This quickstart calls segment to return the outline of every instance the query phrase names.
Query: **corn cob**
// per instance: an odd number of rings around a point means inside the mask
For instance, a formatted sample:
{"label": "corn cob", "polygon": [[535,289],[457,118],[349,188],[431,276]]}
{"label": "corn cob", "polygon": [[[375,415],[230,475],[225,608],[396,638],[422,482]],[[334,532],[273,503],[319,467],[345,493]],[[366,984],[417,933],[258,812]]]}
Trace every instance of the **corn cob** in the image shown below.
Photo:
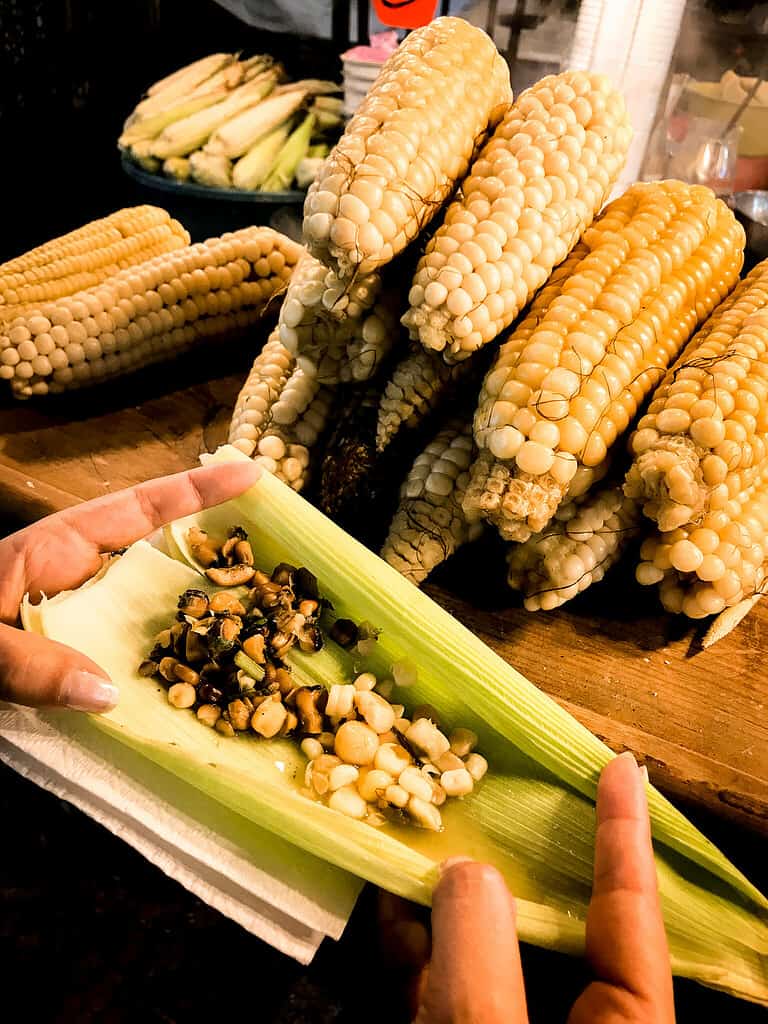
{"label": "corn cob", "polygon": [[663,380],[631,440],[634,459],[625,483],[626,493],[642,502],[643,511],[662,531],[644,544],[636,576],[643,585],[659,582],[663,606],[695,618],[718,613],[761,591],[768,552],[768,307],[768,261],[754,268],[696,335]]}
{"label": "corn cob", "polygon": [[151,206],[138,206],[119,210],[105,218],[93,221],[83,227],[48,242],[0,266],[0,317],[5,319],[19,315],[22,306],[58,299],[84,289],[97,286],[118,271],[142,262],[151,257],[179,249],[189,244],[189,236],[185,229],[164,210]]}
{"label": "corn cob", "polygon": [[484,383],[473,427],[480,452],[463,502],[466,515],[490,518],[506,539],[523,540],[546,525],[563,497],[580,464],[590,470],[600,465],[619,435],[625,431],[638,406],[699,324],[734,286],[743,260],[744,233],[731,211],[706,188],[672,181],[635,185],[609,206],[535,299],[527,317],[508,337]]}
{"label": "corn cob", "polygon": [[283,92],[247,108],[239,114],[221,124],[211,136],[205,146],[206,152],[234,159],[242,156],[259,140],[293,116],[306,100],[307,94],[305,90],[295,89],[293,91]]}
{"label": "corn cob", "polygon": [[252,190],[260,188],[270,171],[290,132],[290,123],[286,122],[260,138],[234,165],[232,172],[233,185],[238,188]]}
{"label": "corn cob", "polygon": [[276,329],[255,362],[237,401],[230,428],[229,442],[298,491],[307,483],[311,449],[325,428],[331,406],[332,392],[295,366],[295,359],[280,342]]}
{"label": "corn cob", "polygon": [[487,35],[461,18],[439,18],[409,35],[382,68],[379,77],[327,159],[322,172],[310,188],[304,206],[304,238],[311,252],[345,280],[387,263],[422,231],[466,172],[479,137],[502,116],[504,104],[511,102],[508,67]]}
{"label": "corn cob", "polygon": [[461,420],[454,420],[443,429],[416,459],[400,491],[400,503],[380,555],[392,566],[417,585],[424,581],[431,571],[453,554],[461,545],[476,538],[482,530],[482,523],[468,523],[462,511],[461,503],[468,476],[473,444],[471,426]]}
{"label": "corn cob", "polygon": [[247,378],[237,398],[229,429],[229,442],[250,457],[254,454],[258,441],[270,424],[272,408],[282,392],[295,366],[295,360],[282,344],[275,328],[254,362]]}
{"label": "corn cob", "polygon": [[96,288],[43,305],[12,321],[0,339],[0,378],[10,380],[13,391],[20,397],[57,392],[91,383],[167,358],[198,341],[246,327],[260,319],[273,298],[283,292],[301,250],[297,244],[268,228],[255,227],[232,233],[170,253],[163,254],[105,280]]}
{"label": "corn cob", "polygon": [[653,395],[652,401],[630,442],[635,459],[627,475],[627,492],[643,501],[643,510],[664,532],[698,521],[710,510],[720,508],[753,481],[768,453],[768,261],[758,265],[713,314],[691,341]]}
{"label": "corn cob", "polygon": [[190,80],[190,88],[181,93],[176,93],[172,90],[164,91],[148,97],[138,105],[125,123],[117,144],[121,148],[129,148],[140,142],[146,143],[155,138],[168,126],[189,117],[226,99],[236,87],[269,70],[273,63],[271,58],[256,57],[246,61],[230,61],[194,88]]}
{"label": "corn cob", "polygon": [[163,172],[166,176],[181,182],[188,181],[191,176],[190,163],[188,158],[182,157],[172,157],[164,161],[162,167]]}
{"label": "corn cob", "polygon": [[154,83],[147,90],[146,97],[153,97],[162,93],[165,100],[178,98],[199,87],[209,80],[211,76],[222,68],[230,65],[236,61],[236,55],[228,53],[216,53],[199,59],[173,72]]}
{"label": "corn cob", "polygon": [[197,150],[189,155],[189,168],[191,176],[198,183],[209,187],[224,188],[231,188],[233,183],[232,178],[232,163],[226,156],[208,153],[204,150]]}
{"label": "corn cob", "polygon": [[403,319],[413,340],[420,340],[425,347],[442,351],[447,361],[461,360],[492,339],[508,326],[578,241],[604,203],[623,165],[631,135],[623,99],[603,76],[571,70],[542,80],[519,96],[473,164],[458,197],[448,208],[444,222],[429,243],[418,265],[409,297],[410,307]]}
{"label": "corn cob", "polygon": [[339,381],[362,381],[371,378],[400,334],[398,315],[399,292],[394,288],[382,293],[382,281],[378,274],[368,275],[345,289],[332,272],[306,252],[302,257],[292,278],[281,310],[278,327],[280,338],[305,372],[317,377],[320,383],[333,384]]}
{"label": "corn cob", "polygon": [[511,546],[507,557],[509,586],[525,594],[525,606],[529,611],[555,609],[603,578],[608,569],[618,561],[626,549],[640,534],[642,516],[637,502],[624,496],[621,483],[591,492],[580,499],[566,502],[557,511],[553,521],[543,533],[534,535],[524,543]]}
{"label": "corn cob", "polygon": [[378,452],[383,451],[402,427],[412,429],[418,426],[426,417],[455,392],[457,385],[464,381],[474,363],[464,362],[448,365],[434,353],[414,345],[411,350],[396,366],[384,387],[379,404],[376,442]]}
{"label": "corn cob", "polygon": [[269,70],[261,73],[233,90],[227,91],[225,97],[218,102],[170,124],[150,143],[149,150],[150,154],[162,161],[170,157],[188,155],[205,144],[213,132],[227,121],[247,108],[257,104],[273,90],[277,81],[277,71]]}

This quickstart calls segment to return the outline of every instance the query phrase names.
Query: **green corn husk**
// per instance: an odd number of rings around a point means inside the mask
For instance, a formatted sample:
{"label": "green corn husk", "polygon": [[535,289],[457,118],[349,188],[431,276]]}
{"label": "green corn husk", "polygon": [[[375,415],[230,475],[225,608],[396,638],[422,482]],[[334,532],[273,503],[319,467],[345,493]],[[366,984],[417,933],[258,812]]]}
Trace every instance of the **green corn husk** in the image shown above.
{"label": "green corn husk", "polygon": [[246,109],[258,105],[274,88],[278,77],[274,69],[263,72],[232,90],[220,101],[168,125],[151,143],[152,154],[162,160],[175,156],[184,156],[203,146],[220,126]]}
{"label": "green corn husk", "polygon": [[299,89],[285,92],[277,96],[273,96],[249,108],[223,124],[214,132],[206,145],[206,151],[234,159],[243,155],[257,142],[267,134],[293,116],[306,100],[306,92]]}
{"label": "green corn husk", "polygon": [[290,119],[264,136],[242,157],[235,163],[232,174],[233,183],[238,189],[256,190],[262,185],[274,164],[290,133],[291,120]]}
{"label": "green corn husk", "polygon": [[277,192],[289,189],[293,181],[298,165],[306,155],[309,147],[315,120],[313,114],[308,114],[297,128],[291,134],[279,154],[271,170],[264,181],[261,191]]}
{"label": "green corn husk", "polygon": [[[168,704],[163,688],[135,671],[157,631],[167,625],[181,590],[208,585],[191,567],[169,558],[143,542],[132,546],[98,581],[24,612],[24,623],[87,653],[121,685],[121,704],[106,715],[92,717],[92,723],[260,826],[341,868],[408,898],[428,904],[441,859],[460,853],[490,862],[501,868],[517,898],[520,939],[563,951],[581,953],[591,882],[596,784],[602,767],[614,756],[604,745],[423,593],[271,475],[265,474],[250,491],[236,500],[169,528],[172,553],[183,558],[191,520],[218,537],[234,523],[247,529],[257,564],[269,570],[282,560],[311,569],[338,617],[372,622],[381,632],[372,656],[355,659],[354,668],[390,676],[393,665],[407,661],[417,669],[417,683],[397,696],[409,707],[425,702],[437,707],[447,728],[462,725],[474,729],[491,768],[473,795],[443,806],[444,832],[437,834],[400,825],[374,829],[302,796],[304,760],[294,743],[241,738],[225,739]],[[657,791],[647,787],[662,903],[675,973],[756,1002],[768,1004],[768,900]],[[331,642],[318,654],[289,653],[297,683],[338,681],[352,674],[351,656]],[[247,458],[228,446],[203,461],[224,462]]]}
{"label": "green corn husk", "polygon": [[237,54],[220,53],[211,55],[180,69],[163,79],[153,84],[147,91],[146,97],[139,102],[126,123],[126,128],[132,123],[146,117],[152,116],[169,105],[191,95],[198,90],[208,91],[208,86],[214,76],[230,67],[237,62]]}

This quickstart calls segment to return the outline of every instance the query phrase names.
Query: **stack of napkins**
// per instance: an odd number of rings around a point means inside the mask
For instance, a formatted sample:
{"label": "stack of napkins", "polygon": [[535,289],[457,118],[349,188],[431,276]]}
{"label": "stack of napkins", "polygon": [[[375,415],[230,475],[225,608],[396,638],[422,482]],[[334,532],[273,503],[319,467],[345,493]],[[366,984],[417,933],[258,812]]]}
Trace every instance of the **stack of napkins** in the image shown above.
{"label": "stack of napkins", "polygon": [[298,854],[295,847],[261,829],[178,778],[98,731],[85,715],[72,712],[36,712],[0,702],[0,759],[25,777],[72,804],[112,831],[185,888],[266,942],[305,965],[311,961],[324,937],[340,938],[363,882],[305,853]]}

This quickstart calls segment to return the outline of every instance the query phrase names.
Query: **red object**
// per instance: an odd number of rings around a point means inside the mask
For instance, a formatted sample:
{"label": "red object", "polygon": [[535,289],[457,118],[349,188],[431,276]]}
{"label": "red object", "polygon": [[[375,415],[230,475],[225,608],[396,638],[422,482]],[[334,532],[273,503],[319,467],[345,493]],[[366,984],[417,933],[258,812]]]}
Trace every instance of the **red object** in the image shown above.
{"label": "red object", "polygon": [[420,27],[430,22],[434,17],[439,0],[373,0],[373,5],[377,18],[385,25],[396,28],[412,29]]}

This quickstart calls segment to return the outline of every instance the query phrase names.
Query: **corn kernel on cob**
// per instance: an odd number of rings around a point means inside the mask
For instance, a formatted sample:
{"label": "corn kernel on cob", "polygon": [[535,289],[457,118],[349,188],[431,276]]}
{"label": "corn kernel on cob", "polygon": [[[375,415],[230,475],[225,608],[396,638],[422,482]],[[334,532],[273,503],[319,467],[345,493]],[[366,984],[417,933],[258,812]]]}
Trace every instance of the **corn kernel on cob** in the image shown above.
{"label": "corn kernel on cob", "polygon": [[260,319],[274,297],[282,294],[301,250],[296,243],[266,227],[246,229],[155,257],[103,281],[99,287],[43,305],[12,321],[0,336],[0,379],[8,379],[17,398],[59,392],[123,373],[165,358],[203,339],[243,329]]}
{"label": "corn kernel on cob", "polygon": [[340,285],[335,275],[306,252],[302,257],[291,280],[280,314],[278,327],[280,338],[305,372],[314,376],[322,383],[331,385],[340,381],[363,381],[371,378],[401,333],[398,317],[399,292],[395,289],[382,290],[381,276],[375,273],[346,288]]}
{"label": "corn kernel on cob", "polygon": [[670,181],[635,185],[609,206],[535,299],[528,315],[503,344],[484,384],[474,422],[475,438],[480,450],[464,500],[465,514],[491,519],[506,539],[523,540],[547,525],[580,465],[590,470],[600,465],[619,435],[625,431],[639,405],[696,328],[733,287],[743,260],[744,233],[731,211],[706,188]]}
{"label": "corn kernel on cob", "polygon": [[272,409],[280,396],[295,366],[295,360],[282,343],[275,328],[255,360],[247,378],[237,397],[229,429],[228,441],[248,456],[253,455],[258,441],[270,424]]}
{"label": "corn kernel on cob", "polygon": [[325,429],[334,393],[296,367],[294,356],[282,345],[276,329],[254,363],[247,380],[238,397],[230,426],[229,442],[297,491],[301,490],[307,482],[311,448]]}
{"label": "corn kernel on cob", "polygon": [[567,602],[604,576],[607,570],[617,562],[627,548],[640,535],[642,515],[638,503],[624,495],[621,484],[615,484],[589,493],[576,500],[566,502],[558,509],[553,520],[543,533],[533,535],[524,543],[511,546],[507,557],[509,586],[524,593],[524,605],[529,611],[554,609]]}
{"label": "corn kernel on cob", "polygon": [[391,565],[415,584],[421,584],[430,572],[449,557],[463,544],[476,538],[482,530],[482,523],[468,523],[460,506],[467,481],[473,446],[471,426],[461,420],[455,420],[446,425],[416,459],[400,491],[400,503],[380,555]]}
{"label": "corn kernel on cob", "polygon": [[4,319],[18,315],[24,305],[54,300],[97,285],[120,270],[142,262],[150,257],[179,249],[190,243],[187,231],[164,210],[150,205],[124,208],[51,241],[0,265],[0,318]]}
{"label": "corn kernel on cob", "polygon": [[643,510],[664,532],[699,521],[709,510],[721,508],[753,481],[768,453],[768,261],[759,264],[716,310],[679,357],[654,394],[650,405],[630,441],[635,460],[627,475],[627,492],[643,501]]}
{"label": "corn kernel on cob", "polygon": [[461,18],[439,18],[410,34],[388,61],[307,194],[304,210],[304,237],[310,251],[344,280],[369,272],[386,263],[405,248],[430,221],[468,167],[479,137],[502,116],[502,105],[511,102],[508,68],[489,36]]}
{"label": "corn kernel on cob", "polygon": [[634,458],[625,482],[625,493],[641,501],[644,514],[654,521],[660,530],[643,547],[636,577],[643,584],[659,583],[663,606],[695,618],[719,613],[761,592],[768,553],[768,281],[768,261],[758,265],[715,312],[688,345],[657,390],[630,443]]}
{"label": "corn kernel on cob", "polygon": [[546,77],[519,96],[471,167],[458,198],[448,207],[444,222],[431,240],[417,267],[409,297],[410,307],[402,319],[414,340],[441,352],[448,361],[465,359],[507,327],[573,247],[603,205],[623,165],[631,136],[624,100],[604,76],[578,71]]}
{"label": "corn kernel on cob", "polygon": [[408,354],[395,366],[384,387],[379,404],[377,428],[377,451],[383,451],[402,427],[409,429],[415,428],[434,410],[454,393],[458,384],[468,378],[468,372],[474,364],[465,361],[451,365],[447,364],[434,353],[419,346],[413,346]]}

